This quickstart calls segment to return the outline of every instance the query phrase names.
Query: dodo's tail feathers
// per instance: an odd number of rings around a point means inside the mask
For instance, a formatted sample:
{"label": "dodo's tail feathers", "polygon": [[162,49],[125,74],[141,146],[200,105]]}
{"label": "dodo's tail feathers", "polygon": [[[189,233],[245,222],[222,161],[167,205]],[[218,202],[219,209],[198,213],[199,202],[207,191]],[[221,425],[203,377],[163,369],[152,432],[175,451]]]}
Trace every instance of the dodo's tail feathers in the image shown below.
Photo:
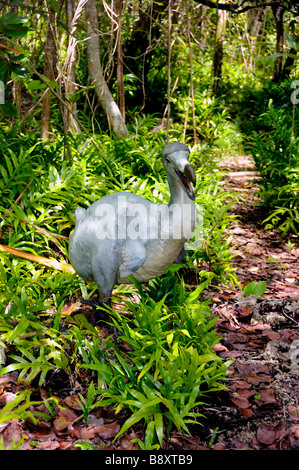
{"label": "dodo's tail feathers", "polygon": [[78,206],[75,211],[74,216],[75,216],[76,222],[77,223],[81,220],[85,213],[85,210],[79,206]]}

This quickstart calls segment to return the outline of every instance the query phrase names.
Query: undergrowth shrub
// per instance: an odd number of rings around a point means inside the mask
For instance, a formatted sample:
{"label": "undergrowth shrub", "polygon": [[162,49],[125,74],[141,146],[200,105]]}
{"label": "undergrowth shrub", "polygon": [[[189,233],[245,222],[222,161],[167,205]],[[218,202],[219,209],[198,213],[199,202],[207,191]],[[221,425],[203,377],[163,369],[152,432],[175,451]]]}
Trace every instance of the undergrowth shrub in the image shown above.
{"label": "undergrowth shrub", "polygon": [[[97,329],[90,324],[82,314],[75,315],[69,324],[67,319],[56,321],[59,316],[59,307],[50,309],[49,301],[30,308],[26,296],[16,296],[12,299],[17,308],[11,305],[1,323],[1,340],[9,352],[9,364],[1,370],[0,374],[18,370],[20,379],[28,386],[38,379],[39,386],[43,386],[49,372],[60,369],[82,381],[94,381],[92,399],[81,402],[86,415],[95,407],[104,406],[113,407],[117,413],[126,408],[129,414],[117,437],[134,424],[143,424],[145,428],[146,444],[139,442],[148,449],[162,445],[162,439],[168,438],[173,427],[189,433],[189,424],[199,424],[203,415],[196,410],[212,392],[225,388],[224,382],[229,362],[225,362],[214,353],[213,346],[220,340],[214,327],[217,318],[210,316],[209,301],[199,301],[200,295],[209,282],[203,283],[191,292],[186,289],[183,279],[179,281],[175,273],[169,272],[169,276],[175,281],[178,294],[167,306],[165,291],[161,300],[155,300],[157,291],[153,285],[144,291],[141,285],[135,280],[137,289],[141,295],[139,301],[129,299],[123,304],[124,315],[110,309],[111,323],[118,331],[118,341],[111,341],[110,337],[100,338]],[[39,317],[35,316],[39,308]]]}
{"label": "undergrowth shrub", "polygon": [[299,138],[298,134],[299,126],[299,122],[296,110],[289,104],[274,105],[273,101],[270,99],[267,111],[260,116],[260,131],[254,131],[251,135],[250,148],[256,164],[262,178],[261,182],[259,183],[261,188],[259,192],[269,213],[265,221],[267,228],[276,227],[281,230],[282,236],[290,232],[298,233],[299,227]]}
{"label": "undergrowth shrub", "polygon": [[[202,248],[187,254],[184,266],[197,272],[199,287],[192,293],[182,279],[176,278],[175,269],[148,284],[148,290],[135,286],[118,286],[114,292],[117,300],[126,298],[134,292],[142,296],[138,304],[128,300],[125,304],[127,317],[111,312],[113,325],[120,331],[126,348],[122,348],[119,343],[100,339],[96,328],[89,324],[83,315],[75,315],[70,324],[62,309],[81,295],[86,300],[96,292],[95,283],[86,284],[76,275],[55,271],[26,259],[20,259],[0,250],[0,349],[8,358],[0,374],[16,371],[26,387],[46,385],[53,370],[61,370],[84,383],[96,383],[95,394],[101,401],[89,403],[83,397],[82,406],[86,408],[110,403],[118,411],[123,408],[131,413],[121,432],[134,423],[143,423],[145,427],[145,441],[139,444],[146,448],[161,446],[162,439],[168,436],[173,426],[188,433],[188,425],[200,417],[195,409],[202,401],[205,394],[222,388],[227,365],[213,353],[213,346],[218,340],[207,302],[199,302],[200,291],[213,279],[217,282],[236,282],[231,268],[229,242],[224,234],[231,220],[226,201],[227,194],[220,184],[221,175],[216,167],[211,154],[207,159],[198,147],[191,157],[197,176],[196,196],[205,209]],[[71,166],[65,156],[64,138],[58,138],[53,142],[45,143],[15,136],[13,143],[9,148],[0,138],[0,213],[0,243],[35,255],[68,262],[68,237],[74,226],[74,211],[78,204],[86,208],[95,200],[113,191],[130,191],[159,203],[169,203],[169,193],[161,160],[161,151],[166,142],[165,132],[150,133],[139,121],[138,133],[124,141],[117,141],[106,136],[95,136],[92,140],[81,136],[69,137],[69,145],[73,157]],[[106,383],[107,389],[100,388]]]}

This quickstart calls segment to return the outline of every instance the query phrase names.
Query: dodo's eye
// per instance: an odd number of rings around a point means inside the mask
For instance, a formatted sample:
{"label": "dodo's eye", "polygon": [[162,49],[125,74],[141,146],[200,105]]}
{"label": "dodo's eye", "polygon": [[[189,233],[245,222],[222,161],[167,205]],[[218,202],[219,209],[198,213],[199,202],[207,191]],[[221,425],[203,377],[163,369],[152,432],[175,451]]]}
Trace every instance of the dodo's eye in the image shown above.
{"label": "dodo's eye", "polygon": [[170,162],[169,158],[166,157],[165,159],[167,163],[171,163]]}

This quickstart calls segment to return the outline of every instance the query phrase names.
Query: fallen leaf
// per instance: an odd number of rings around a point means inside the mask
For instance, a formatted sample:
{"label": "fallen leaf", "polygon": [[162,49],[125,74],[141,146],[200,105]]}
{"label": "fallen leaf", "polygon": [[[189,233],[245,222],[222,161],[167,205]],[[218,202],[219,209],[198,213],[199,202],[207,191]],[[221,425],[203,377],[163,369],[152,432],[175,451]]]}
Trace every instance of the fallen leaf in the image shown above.
{"label": "fallen leaf", "polygon": [[226,450],[227,448],[224,444],[220,443],[216,443],[214,447],[213,446],[213,450]]}
{"label": "fallen leaf", "polygon": [[43,441],[50,441],[56,438],[56,436],[54,432],[49,430],[45,428],[41,428],[36,431],[29,434],[29,438],[32,440]]}
{"label": "fallen leaf", "polygon": [[240,389],[247,389],[251,388],[251,386],[248,382],[239,380],[235,380],[233,385],[237,388]]}
{"label": "fallen leaf", "polygon": [[132,442],[132,440],[138,438],[138,435],[134,432],[132,432],[128,434],[127,433],[121,437],[120,444],[121,442],[121,449],[124,450],[140,450],[138,443]]}
{"label": "fallen leaf", "polygon": [[73,449],[73,441],[59,441],[59,445],[61,450],[69,450]]}
{"label": "fallen leaf", "polygon": [[244,343],[248,341],[249,339],[249,338],[246,334],[240,333],[230,333],[226,335],[225,341],[227,344],[240,343]]}
{"label": "fallen leaf", "polygon": [[253,307],[251,306],[248,306],[244,307],[239,307],[238,306],[237,311],[241,316],[246,317],[252,313],[253,309]]}
{"label": "fallen leaf", "polygon": [[280,340],[281,337],[279,333],[274,331],[271,329],[267,330],[265,330],[265,333],[267,336],[271,341],[274,340]]}
{"label": "fallen leaf", "polygon": [[299,336],[298,332],[290,329],[281,329],[283,330],[279,330],[280,335],[283,342],[291,343],[296,340],[299,340]]}
{"label": "fallen leaf", "polygon": [[247,243],[245,247],[244,246],[244,250],[247,254],[248,253],[252,254],[254,251],[259,249],[257,245],[254,243]]}
{"label": "fallen leaf", "polygon": [[237,358],[243,355],[244,354],[240,351],[238,351],[234,350],[236,351],[220,352],[220,357],[225,358]]}
{"label": "fallen leaf", "polygon": [[276,399],[274,391],[270,388],[268,389],[260,390],[259,393],[259,397],[260,398],[256,399],[256,402],[259,406],[264,405],[274,404],[278,404],[277,400]]}
{"label": "fallen leaf", "polygon": [[[4,245],[0,244],[0,250],[25,259],[38,263],[40,263],[46,266],[63,271],[65,271],[72,274],[76,273],[74,269],[71,265],[54,260],[39,256],[40,255],[34,255],[28,252],[17,249]],[[43,229],[39,228],[39,231],[42,230],[46,233]],[[60,235],[58,237],[67,238]]]}
{"label": "fallen leaf", "polygon": [[256,393],[256,391],[254,390],[242,389],[238,389],[238,392],[239,396],[240,396],[244,397],[248,399],[248,398]]}
{"label": "fallen leaf", "polygon": [[55,450],[60,448],[58,441],[44,441],[39,443],[39,450]]}
{"label": "fallen leaf", "polygon": [[0,385],[2,385],[10,383],[10,382],[17,383],[17,377],[15,373],[15,372],[9,374],[5,374],[5,375],[0,377]]}
{"label": "fallen leaf", "polygon": [[213,347],[212,347],[215,352],[220,351],[228,351],[228,350],[225,346],[220,343],[216,343],[218,344],[213,345]]}
{"label": "fallen leaf", "polygon": [[116,422],[113,423],[107,424],[106,424],[99,426],[95,426],[96,434],[100,437],[104,439],[107,439],[112,438],[116,436],[120,429],[120,425]]}
{"label": "fallen leaf", "polygon": [[251,418],[253,416],[253,412],[251,408],[240,408],[240,411],[243,416],[247,418]]}
{"label": "fallen leaf", "polygon": [[249,332],[252,332],[258,330],[262,331],[270,328],[270,324],[258,322],[253,325],[250,326],[245,329]]}
{"label": "fallen leaf", "polygon": [[248,270],[251,272],[255,272],[259,271],[259,267],[257,266],[252,266],[248,267]]}
{"label": "fallen leaf", "polygon": [[258,428],[256,436],[258,441],[263,444],[269,445],[273,443],[277,437],[277,433],[275,430],[271,429],[264,427],[266,428]]}
{"label": "fallen leaf", "polygon": [[78,416],[73,410],[67,409],[62,409],[60,410],[59,411],[59,415],[64,417],[67,421],[71,423],[72,422],[78,418]]}
{"label": "fallen leaf", "polygon": [[81,408],[78,402],[79,398],[77,395],[71,395],[73,396],[69,396],[64,399],[64,403],[69,407],[75,410],[81,410]]}
{"label": "fallen leaf", "polygon": [[274,380],[273,377],[267,375],[261,374],[263,375],[252,375],[247,377],[248,384],[249,383],[255,385],[257,385],[264,382],[269,383],[273,381]]}
{"label": "fallen leaf", "polygon": [[232,402],[239,408],[245,408],[243,409],[250,407],[250,404],[247,398],[242,396],[237,393],[233,393],[231,399]]}
{"label": "fallen leaf", "polygon": [[69,306],[64,306],[61,313],[61,316],[67,316],[72,314],[73,312],[82,308],[82,305],[80,301],[77,302]]}
{"label": "fallen leaf", "polygon": [[249,345],[253,348],[264,348],[264,345],[259,342],[250,341],[248,344]]}
{"label": "fallen leaf", "polygon": [[0,405],[4,405],[3,406],[14,400],[16,397],[17,396],[13,393],[9,392],[5,392],[1,395],[0,400]]}
{"label": "fallen leaf", "polygon": [[10,448],[9,447],[13,442],[17,442],[21,439],[23,431],[23,430],[20,424],[16,421],[12,421],[4,430],[2,434],[3,441],[6,448]]}
{"label": "fallen leaf", "polygon": [[296,407],[292,405],[289,405],[287,409],[290,417],[293,421],[299,421],[299,407]]}
{"label": "fallen leaf", "polygon": [[297,425],[295,425],[291,427],[290,430],[293,435],[298,439],[299,439],[299,426]]}
{"label": "fallen leaf", "polygon": [[54,423],[54,430],[57,431],[62,431],[67,428],[68,424],[68,422],[65,416],[59,416],[59,417],[55,419],[53,425]]}
{"label": "fallen leaf", "polygon": [[212,303],[221,303],[221,300],[220,299],[216,297],[212,297],[211,299]]}
{"label": "fallen leaf", "polygon": [[88,427],[78,428],[74,430],[73,434],[76,439],[85,439],[89,440],[94,438],[96,435],[96,430],[94,426],[92,426]]}

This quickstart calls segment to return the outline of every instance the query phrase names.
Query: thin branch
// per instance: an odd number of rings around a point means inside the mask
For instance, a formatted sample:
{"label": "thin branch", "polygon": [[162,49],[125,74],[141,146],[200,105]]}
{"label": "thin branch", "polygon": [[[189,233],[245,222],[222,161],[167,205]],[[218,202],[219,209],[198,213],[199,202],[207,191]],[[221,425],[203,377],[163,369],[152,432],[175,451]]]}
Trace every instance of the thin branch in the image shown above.
{"label": "thin branch", "polygon": [[5,252],[24,259],[42,264],[48,267],[73,274],[75,273],[74,268],[69,264],[63,263],[56,260],[50,259],[43,257],[27,252],[4,245],[0,244],[0,251]]}
{"label": "thin branch", "polygon": [[281,1],[277,1],[261,3],[260,4],[248,5],[242,8],[239,7],[245,3],[244,1],[239,4],[230,4],[214,2],[210,0],[195,0],[199,3],[208,7],[217,9],[226,10],[236,14],[240,14],[252,9],[259,8],[264,8],[268,6],[277,6],[281,4]]}
{"label": "thin branch", "polygon": [[[44,77],[42,74],[41,75],[31,63],[29,67],[33,73],[34,72],[43,82],[47,84],[48,88],[51,92],[62,104],[68,111],[71,114],[76,118],[76,116],[72,109],[71,109],[69,105],[54,89]],[[84,132],[92,141],[98,150],[100,150],[100,148],[87,129],[79,120],[78,122],[79,126],[81,127]]]}

